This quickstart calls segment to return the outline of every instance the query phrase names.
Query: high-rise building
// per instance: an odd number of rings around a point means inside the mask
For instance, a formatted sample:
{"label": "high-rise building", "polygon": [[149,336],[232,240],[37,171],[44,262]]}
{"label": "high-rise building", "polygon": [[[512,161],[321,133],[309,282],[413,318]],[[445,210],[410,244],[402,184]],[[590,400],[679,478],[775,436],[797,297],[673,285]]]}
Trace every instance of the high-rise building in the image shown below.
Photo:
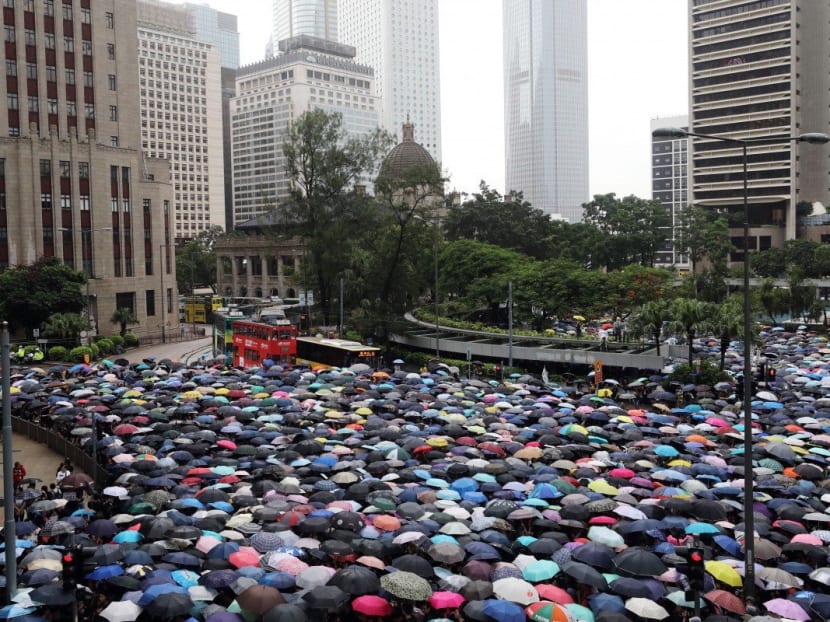
{"label": "high-rise building", "polygon": [[209,42],[218,48],[220,55],[220,63],[223,68],[236,69],[240,63],[240,44],[237,15],[231,14],[219,11],[205,4],[198,4],[187,2],[183,5],[187,11],[187,20],[188,30],[192,32],[197,39]]}
{"label": "high-rise building", "polygon": [[225,208],[221,100],[221,72],[219,50],[213,44],[197,39],[188,29],[188,13],[185,7],[158,0],[138,0],[136,4],[138,17],[138,65],[142,148],[148,156],[170,159],[174,189],[174,207],[175,239],[181,241],[191,239],[215,225],[225,227]]}
{"label": "high-rise building", "polygon": [[226,231],[231,229],[233,209],[231,147],[229,112],[231,99],[235,94],[235,72],[240,63],[240,42],[237,16],[219,11],[207,5],[188,2],[184,5],[187,10],[188,28],[199,40],[210,42],[219,49],[221,68],[223,164],[224,176],[225,220],[224,224]]}
{"label": "high-rise building", "polygon": [[172,305],[177,296],[172,238],[172,191],[168,163],[142,153],[139,114],[136,6],[134,0],[77,0],[71,4],[54,0],[21,0],[3,3],[4,45],[0,50],[6,78],[0,84],[0,99],[7,102],[0,110],[0,135],[7,136],[0,143],[0,268],[29,264],[42,257],[55,257],[88,275],[85,313],[95,331],[112,332],[109,318],[117,308],[130,308],[138,319],[135,331],[145,336],[162,336],[166,330],[178,330],[178,314]]}
{"label": "high-rise building", "polygon": [[[751,1],[697,0],[689,3],[690,27],[690,122],[694,132],[723,135],[739,140],[792,135],[808,132],[828,132],[830,97],[827,59],[830,54],[830,41],[826,26],[830,18],[830,4],[825,0],[757,0]],[[748,145],[747,154],[750,252],[777,246],[796,236],[796,205],[802,201],[827,203],[830,174],[829,147],[778,141],[765,145]],[[732,255],[732,261],[743,261],[743,190],[744,176],[742,144],[696,139],[691,142],[691,195],[695,204],[725,210],[731,217],[733,242],[739,250]]]}
{"label": "high-rise building", "polygon": [[441,123],[438,0],[340,0],[338,6],[339,41],[356,48],[356,60],[373,68],[375,72],[374,93],[380,99],[382,107],[382,126],[400,138],[399,130],[408,119],[416,127],[419,141],[437,162],[441,163]]}
{"label": "high-rise building", "polygon": [[[682,212],[689,203],[687,190],[689,169],[687,160],[689,139],[685,138],[652,137],[651,147],[652,199],[659,200],[670,216],[670,224],[666,231],[666,236],[656,255],[656,265],[663,267],[674,267],[686,270],[689,266],[689,257],[678,244],[682,222]],[[675,127],[688,130],[688,117],[684,116],[651,119],[651,130],[666,127]]]}
{"label": "high-rise building", "polygon": [[273,0],[273,29],[272,40],[275,47],[283,40],[303,35],[307,35],[331,41],[338,42],[338,25],[337,0]]}
{"label": "high-rise building", "polygon": [[379,128],[379,104],[373,93],[373,73],[371,68],[354,62],[355,48],[304,35],[280,41],[280,55],[242,68],[237,71],[236,96],[231,102],[231,127],[233,160],[234,226],[274,209],[280,200],[288,196],[290,181],[286,173],[282,145],[288,126],[306,111],[316,109],[341,113],[344,130],[350,134],[359,137]]}
{"label": "high-rise building", "polygon": [[582,204],[589,200],[587,56],[587,10],[585,0],[503,0],[504,118],[505,144],[505,191],[521,191],[531,204],[554,217],[577,223],[582,219]]}

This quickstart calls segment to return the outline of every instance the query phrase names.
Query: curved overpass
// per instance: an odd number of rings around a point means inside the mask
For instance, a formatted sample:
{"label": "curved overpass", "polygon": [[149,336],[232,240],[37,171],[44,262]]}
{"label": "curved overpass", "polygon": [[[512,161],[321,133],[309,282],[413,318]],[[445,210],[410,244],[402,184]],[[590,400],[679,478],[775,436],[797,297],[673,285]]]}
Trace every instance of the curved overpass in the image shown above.
{"label": "curved overpass", "polygon": [[[664,356],[658,356],[654,348],[646,348],[638,343],[608,343],[608,351],[601,351],[597,340],[581,340],[539,336],[533,337],[514,335],[512,348],[513,360],[523,365],[539,367],[549,364],[593,366],[596,361],[601,361],[605,367],[632,368],[647,370],[660,370],[668,363]],[[402,345],[427,351],[435,351],[437,338],[439,351],[460,359],[479,359],[506,363],[510,357],[508,335],[439,326],[437,337],[435,325],[418,320],[410,312],[404,316],[412,327],[401,334],[392,334],[389,340]]]}

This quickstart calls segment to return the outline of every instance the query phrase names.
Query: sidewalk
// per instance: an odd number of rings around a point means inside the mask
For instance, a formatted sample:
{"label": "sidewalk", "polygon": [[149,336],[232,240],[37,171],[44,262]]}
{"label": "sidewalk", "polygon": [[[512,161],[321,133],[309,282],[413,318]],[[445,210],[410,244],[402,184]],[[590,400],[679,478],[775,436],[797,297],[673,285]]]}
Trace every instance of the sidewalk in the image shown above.
{"label": "sidewalk", "polygon": [[[36,442],[23,435],[14,433],[13,438],[13,461],[20,461],[26,469],[28,478],[37,478],[43,481],[38,483],[38,488],[43,485],[48,485],[54,482],[58,465],[62,462],[64,457],[52,451],[47,447]],[[2,497],[3,474],[0,467],[0,497]],[[0,516],[3,516],[2,505],[0,503]],[[0,460],[2,460],[2,447],[0,447]]]}

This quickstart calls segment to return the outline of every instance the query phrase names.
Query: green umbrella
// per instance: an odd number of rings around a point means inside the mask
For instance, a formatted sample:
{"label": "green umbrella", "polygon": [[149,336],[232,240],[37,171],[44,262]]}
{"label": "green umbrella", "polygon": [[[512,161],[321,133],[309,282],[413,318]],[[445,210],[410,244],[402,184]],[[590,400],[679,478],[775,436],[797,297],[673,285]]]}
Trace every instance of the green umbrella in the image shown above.
{"label": "green umbrella", "polygon": [[432,590],[428,582],[423,578],[411,572],[403,571],[392,572],[381,577],[381,586],[384,590],[400,599],[414,601],[427,601],[432,594]]}

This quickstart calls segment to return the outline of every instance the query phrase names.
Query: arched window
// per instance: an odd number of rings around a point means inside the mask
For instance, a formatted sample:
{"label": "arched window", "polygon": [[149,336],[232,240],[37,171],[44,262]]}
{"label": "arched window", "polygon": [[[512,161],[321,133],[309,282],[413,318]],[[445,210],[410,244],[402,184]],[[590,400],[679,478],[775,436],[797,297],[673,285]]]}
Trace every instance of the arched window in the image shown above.
{"label": "arched window", "polygon": [[257,287],[256,286],[254,295],[258,298],[262,298],[263,296],[263,291],[261,287]]}

